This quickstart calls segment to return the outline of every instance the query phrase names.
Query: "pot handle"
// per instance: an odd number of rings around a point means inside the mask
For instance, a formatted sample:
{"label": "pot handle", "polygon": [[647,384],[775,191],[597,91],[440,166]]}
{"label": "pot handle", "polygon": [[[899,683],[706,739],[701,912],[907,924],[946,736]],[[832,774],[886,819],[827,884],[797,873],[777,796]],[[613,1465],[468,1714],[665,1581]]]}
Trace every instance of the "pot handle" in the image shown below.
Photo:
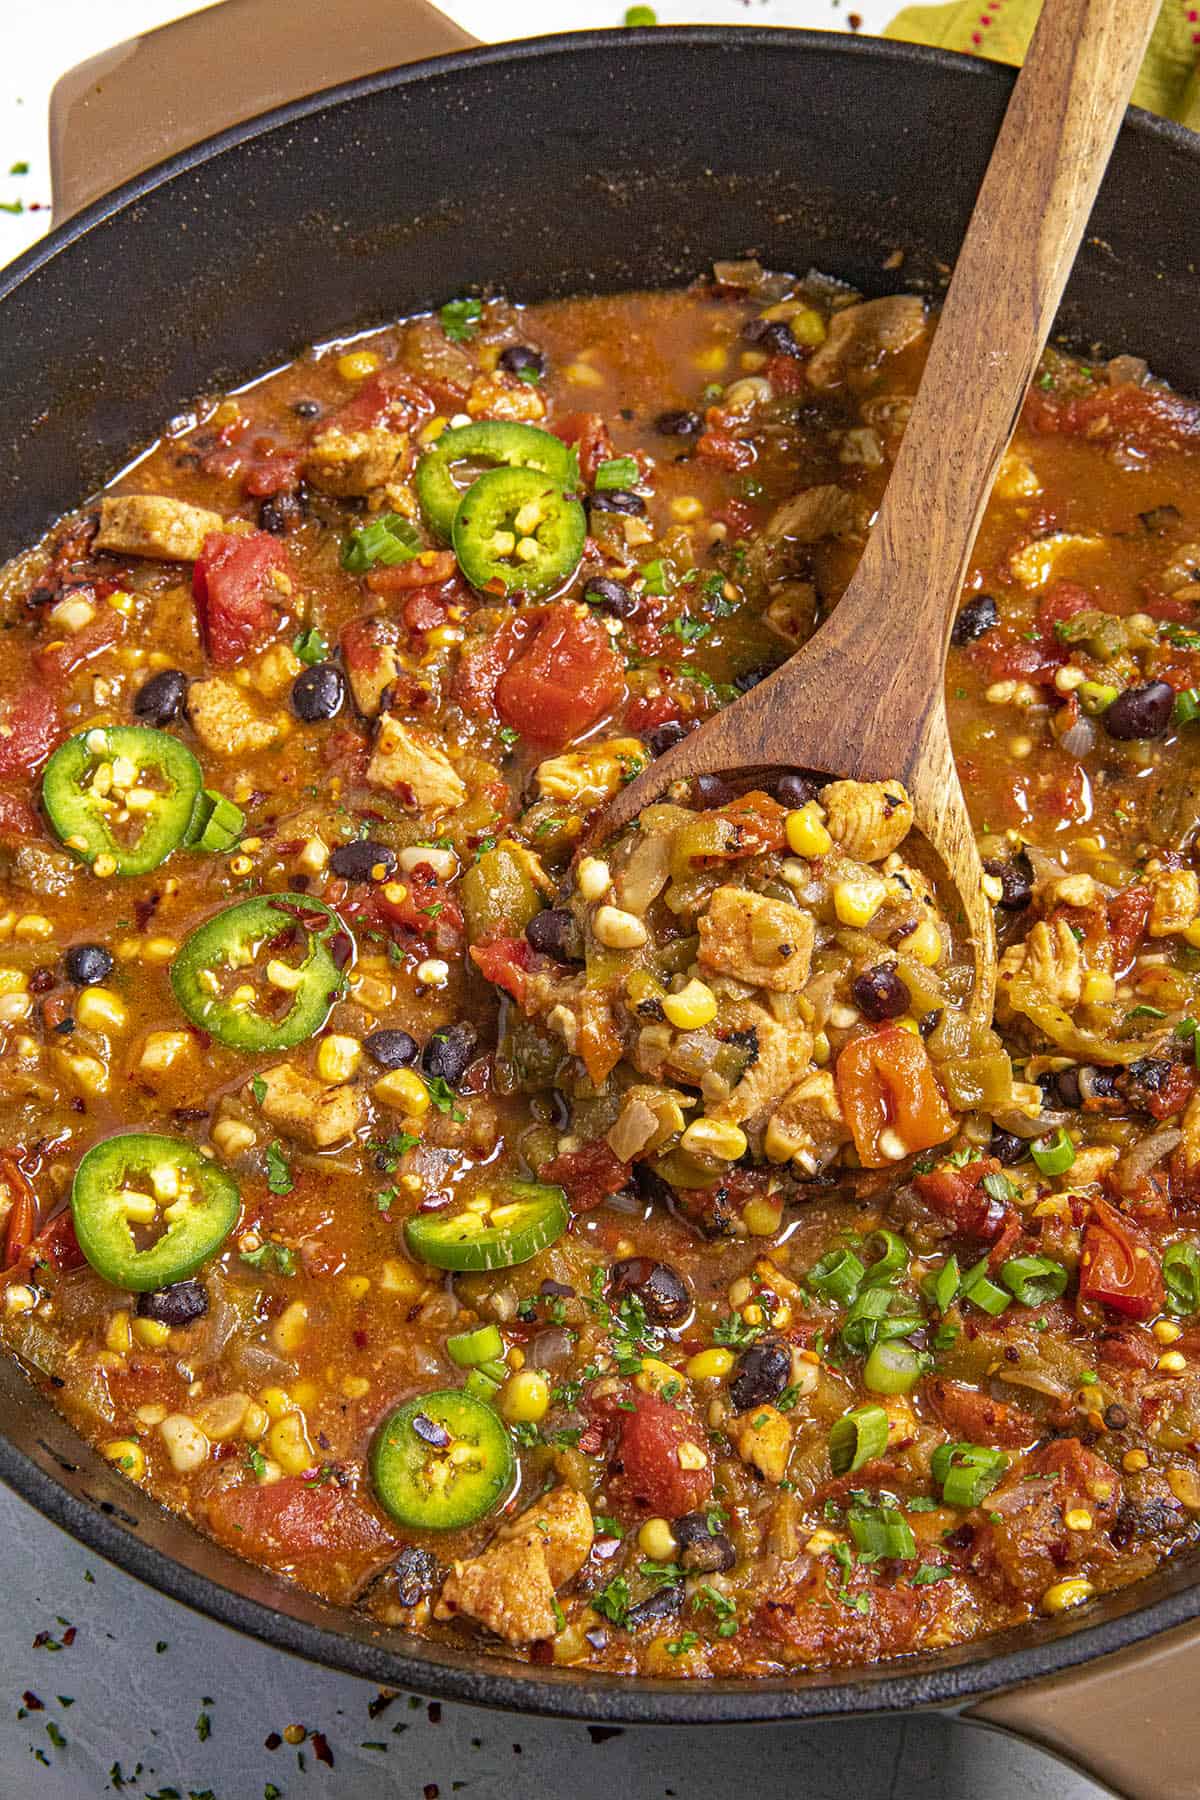
{"label": "pot handle", "polygon": [[1128,1800],[1194,1800],[1200,1788],[1200,1735],[1196,1727],[1196,1696],[1200,1667],[1200,1630],[1195,1620],[1118,1653],[1051,1678],[983,1700],[964,1711],[963,1720],[1012,1733],[1069,1762]]}
{"label": "pot handle", "polygon": [[127,41],[71,69],[57,83],[51,96],[49,122],[53,217],[56,224],[141,171],[219,131],[269,109],[361,75],[476,46],[478,42],[425,0],[280,0],[226,0]]}

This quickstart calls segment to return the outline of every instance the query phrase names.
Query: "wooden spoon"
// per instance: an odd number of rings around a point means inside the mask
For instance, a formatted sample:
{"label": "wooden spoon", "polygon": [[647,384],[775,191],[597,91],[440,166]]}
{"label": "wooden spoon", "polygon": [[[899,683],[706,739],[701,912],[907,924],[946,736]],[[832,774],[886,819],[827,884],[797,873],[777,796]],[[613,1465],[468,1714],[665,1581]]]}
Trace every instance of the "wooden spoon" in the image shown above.
{"label": "wooden spoon", "polygon": [[990,1021],[996,974],[992,910],[949,739],[943,689],[949,637],[982,513],[1052,323],[1159,8],[1159,0],[1047,0],[983,181],[884,499],[851,584],[813,638],[773,674],[660,757],[601,811],[587,834],[595,844],[632,820],[673,781],[693,775],[806,768],[857,779],[904,781],[914,804],[915,823],[942,857],[961,899],[976,958],[972,1017]]}

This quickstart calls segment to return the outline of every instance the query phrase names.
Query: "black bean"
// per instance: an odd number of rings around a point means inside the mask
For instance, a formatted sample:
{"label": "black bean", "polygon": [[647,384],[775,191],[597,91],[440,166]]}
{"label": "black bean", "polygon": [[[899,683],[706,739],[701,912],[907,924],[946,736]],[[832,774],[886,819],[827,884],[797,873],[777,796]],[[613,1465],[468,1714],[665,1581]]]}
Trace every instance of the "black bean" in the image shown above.
{"label": "black bean", "polygon": [[396,1558],[393,1567],[396,1584],[396,1600],[401,1607],[413,1607],[429,1596],[440,1581],[441,1571],[436,1557],[426,1549],[407,1545]]}
{"label": "black bean", "polygon": [[624,618],[633,614],[637,608],[637,600],[621,582],[605,577],[594,577],[585,584],[582,596],[585,602],[611,617]]}
{"label": "black bean", "polygon": [[625,1621],[626,1628],[632,1631],[647,1625],[664,1622],[678,1616],[684,1604],[685,1592],[684,1585],[680,1583],[663,1587],[629,1609]]}
{"label": "black bean", "polygon": [[145,723],[161,729],[180,716],[184,709],[188,690],[188,678],[183,672],[175,669],[167,669],[156,674],[139,689],[133,701],[133,715]]}
{"label": "black bean", "polygon": [[743,329],[742,335],[745,340],[773,354],[800,356],[801,350],[789,325],[784,321],[758,318],[750,321]]}
{"label": "black bean", "polygon": [[618,1298],[632,1294],[640,1299],[648,1319],[654,1324],[675,1325],[689,1316],[693,1305],[692,1296],[685,1280],[673,1267],[647,1256],[635,1256],[616,1261],[609,1273],[608,1292],[611,1297]]}
{"label": "black bean", "polygon": [[326,721],[335,717],[345,703],[346,685],[340,670],[331,663],[318,663],[304,670],[294,681],[291,696],[293,708],[300,719],[309,723]]}
{"label": "black bean", "polygon": [[322,410],[320,404],[314,400],[308,399],[302,399],[293,403],[292,410],[298,416],[304,418],[311,418],[319,416]]}
{"label": "black bean", "polygon": [[1081,1066],[1078,1071],[1078,1084],[1084,1102],[1119,1098],[1118,1074],[1115,1070],[1108,1068]]}
{"label": "black bean", "polygon": [[1061,1070],[1044,1073],[1038,1077],[1038,1084],[1041,1090],[1045,1109],[1050,1111],[1067,1110],[1078,1110],[1083,1104],[1079,1071],[1076,1067],[1068,1067]]}
{"label": "black bean", "polygon": [[547,358],[543,353],[528,345],[518,344],[506,347],[499,357],[499,366],[508,372],[529,380],[532,376],[534,385],[543,378],[548,367]]}
{"label": "black bean", "polygon": [[773,1402],[789,1383],[791,1368],[791,1351],[785,1343],[770,1340],[752,1345],[740,1355],[729,1388],[729,1397],[736,1413],[741,1414],[755,1406]]}
{"label": "black bean", "polygon": [[687,437],[699,435],[703,429],[703,420],[700,414],[683,410],[665,412],[659,415],[655,422],[655,431],[660,435],[672,437]]}
{"label": "black bean", "polygon": [[1003,894],[996,904],[1006,911],[1020,911],[1029,905],[1033,894],[1033,879],[1031,866],[1022,855],[1007,862],[991,858],[984,863],[985,872],[1001,880]]}
{"label": "black bean", "polygon": [[421,1064],[426,1074],[434,1078],[441,1078],[451,1087],[457,1087],[475,1055],[477,1040],[476,1030],[468,1021],[462,1020],[439,1028],[429,1038],[422,1053]]}
{"label": "black bean", "polygon": [[1104,1423],[1109,1430],[1118,1431],[1124,1430],[1129,1424],[1129,1415],[1126,1408],[1114,1402],[1106,1408],[1103,1414]]}
{"label": "black bean", "polygon": [[81,987],[96,984],[105,980],[114,967],[114,958],[107,948],[97,943],[85,943],[72,946],[67,952],[64,961],[66,977],[73,985]]}
{"label": "black bean", "polygon": [[525,931],[526,940],[535,951],[550,956],[561,962],[574,962],[582,960],[580,953],[579,933],[573,916],[568,908],[548,908],[538,913],[529,921]]}
{"label": "black bean", "polygon": [[694,778],[693,786],[696,799],[700,805],[706,808],[719,807],[729,803],[737,795],[733,785],[721,777],[711,774],[703,774]]}
{"label": "black bean", "polygon": [[625,490],[615,490],[592,493],[589,497],[590,510],[627,515],[643,515],[646,510],[645,500],[639,495]]}
{"label": "black bean", "polygon": [[258,522],[261,529],[275,536],[283,536],[296,527],[303,519],[305,512],[304,504],[295,493],[282,492],[263,499],[259,508]]}
{"label": "black bean", "polygon": [[699,720],[672,720],[655,727],[647,736],[647,746],[653,756],[658,757],[685,737],[698,726]]}
{"label": "black bean", "polygon": [[186,1326],[207,1313],[209,1305],[207,1292],[202,1283],[194,1279],[189,1279],[155,1291],[139,1293],[135,1308],[137,1316],[147,1318],[172,1327]]}
{"label": "black bean", "polygon": [[744,693],[751,690],[772,674],[779,665],[775,664],[762,664],[741,672],[733,677],[732,684],[739,693]]}
{"label": "black bean", "polygon": [[387,1028],[370,1033],[363,1041],[364,1048],[377,1066],[389,1070],[409,1066],[415,1062],[419,1054],[419,1044],[406,1030],[395,1028]]}
{"label": "black bean", "polygon": [[672,1521],[671,1530],[679,1546],[678,1561],[690,1573],[707,1573],[726,1572],[734,1566],[736,1555],[730,1539],[711,1522],[710,1515],[704,1512],[692,1512]]}
{"label": "black bean", "polygon": [[997,1159],[1004,1166],[1011,1166],[1025,1159],[1029,1154],[1029,1145],[1016,1134],[1008,1132],[993,1123],[989,1147],[989,1154]]}
{"label": "black bean", "polygon": [[820,791],[819,783],[809,776],[796,772],[788,772],[778,777],[771,783],[770,790],[774,797],[780,804],[793,809],[802,807],[815,799]]}
{"label": "black bean", "polygon": [[1166,681],[1151,681],[1140,686],[1124,690],[1104,711],[1101,721],[1109,736],[1120,741],[1151,739],[1163,735],[1171,723],[1175,701],[1175,690]]}
{"label": "black bean", "polygon": [[853,1000],[865,1017],[874,1022],[901,1017],[909,1010],[911,1003],[910,991],[898,973],[896,963],[879,964],[857,976],[852,985]]}
{"label": "black bean", "polygon": [[1130,1085],[1135,1085],[1149,1093],[1156,1094],[1165,1087],[1169,1079],[1174,1065],[1169,1059],[1146,1057],[1136,1061],[1129,1066],[1128,1073]]}
{"label": "black bean", "polygon": [[343,879],[354,882],[375,882],[389,880],[396,870],[397,862],[395,851],[373,840],[363,838],[338,846],[332,853],[329,860],[330,872]]}
{"label": "black bean", "polygon": [[963,647],[977,640],[999,624],[999,611],[995,598],[988,594],[979,594],[966,601],[958,612],[951,633],[951,643],[957,647]]}

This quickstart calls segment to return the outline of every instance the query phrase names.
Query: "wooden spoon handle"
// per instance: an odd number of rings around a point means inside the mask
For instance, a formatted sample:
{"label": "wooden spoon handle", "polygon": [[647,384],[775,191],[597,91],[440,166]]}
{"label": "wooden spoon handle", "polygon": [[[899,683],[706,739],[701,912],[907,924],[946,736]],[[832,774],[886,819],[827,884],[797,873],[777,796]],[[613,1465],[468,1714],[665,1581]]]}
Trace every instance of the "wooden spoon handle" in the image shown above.
{"label": "wooden spoon handle", "polygon": [[874,664],[873,679],[883,687],[937,689],[932,660],[943,657],[979,521],[1067,280],[1161,0],[1046,0],[983,182],[881,509],[851,588],[811,648],[828,634]]}

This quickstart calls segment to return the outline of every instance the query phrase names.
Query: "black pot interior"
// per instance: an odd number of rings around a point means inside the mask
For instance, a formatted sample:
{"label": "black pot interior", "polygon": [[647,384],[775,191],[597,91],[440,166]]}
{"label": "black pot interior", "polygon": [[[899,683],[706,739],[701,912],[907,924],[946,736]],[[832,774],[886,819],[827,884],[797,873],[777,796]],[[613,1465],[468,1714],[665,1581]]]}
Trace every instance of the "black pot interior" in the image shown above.
{"label": "black pot interior", "polygon": [[[777,268],[819,267],[871,292],[944,284],[1010,90],[1011,73],[991,64],[867,40],[777,31],[690,29],[538,41],[379,76],[193,151],[88,212],[0,278],[0,559],[13,554],[99,485],[198,394],[247,379],[319,339],[428,307],[484,283],[521,300],[685,281],[717,257],[753,252]],[[1084,1614],[888,1669],[748,1685],[619,1683],[431,1648],[330,1609],[220,1550],[117,1477],[39,1400],[10,1359],[0,1359],[0,1474],[50,1516],[134,1573],[195,1606],[294,1650],[383,1681],[500,1705],[629,1722],[815,1716],[949,1701],[1084,1660],[1200,1612],[1197,1552]],[[1062,332],[1081,345],[1136,351],[1181,387],[1200,393],[1200,336],[1194,328],[1200,138],[1138,114],[1124,131],[1062,312]]]}

